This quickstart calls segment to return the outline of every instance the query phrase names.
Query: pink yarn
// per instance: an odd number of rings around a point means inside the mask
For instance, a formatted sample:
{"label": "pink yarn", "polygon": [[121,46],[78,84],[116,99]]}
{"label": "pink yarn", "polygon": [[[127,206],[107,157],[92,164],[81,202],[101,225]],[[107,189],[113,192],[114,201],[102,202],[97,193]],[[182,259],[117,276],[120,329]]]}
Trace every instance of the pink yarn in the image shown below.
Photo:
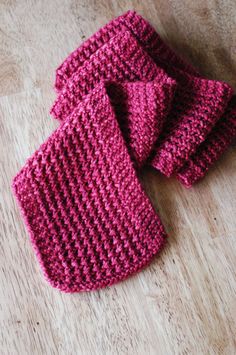
{"label": "pink yarn", "polygon": [[[120,129],[122,122],[129,126],[130,117],[133,117],[130,128],[134,130],[134,135],[139,136],[142,132],[135,132],[135,121],[140,119],[140,110],[144,109],[147,125],[151,124],[152,132],[156,131],[156,138],[150,137],[150,141],[139,139],[142,148],[136,147],[131,140],[129,145],[140,164],[158,136],[165,112],[164,103],[171,99],[173,82],[163,84],[163,89],[159,82],[114,84],[101,82],[76,108],[73,112],[29,160],[13,181],[13,188],[30,233],[31,239],[47,280],[55,287],[66,292],[86,291],[110,285],[125,278],[145,266],[164,244],[166,236],[163,226],[139,183],[136,173]],[[122,103],[122,111],[118,110]]]}
{"label": "pink yarn", "polygon": [[157,67],[153,61],[138,43],[136,39],[128,31],[117,34],[117,35],[113,37],[94,53],[73,73],[71,77],[62,89],[51,110],[51,114],[56,118],[63,121],[73,110],[81,99],[98,83],[102,80],[111,80],[121,82],[125,80],[132,81],[152,81],[154,78],[162,80],[169,78],[163,69]]}
{"label": "pink yarn", "polygon": [[183,84],[179,82],[167,122],[163,130],[163,135],[160,139],[151,165],[160,171],[168,177],[177,172],[190,158],[197,150],[201,143],[205,141],[209,133],[223,114],[232,95],[233,91],[228,85],[221,82],[207,80],[189,76],[186,73],[186,79]]}
{"label": "pink yarn", "polygon": [[163,135],[158,141],[151,165],[167,176],[174,174],[187,162],[205,140],[212,129],[224,112],[233,93],[232,89],[228,84],[218,81],[201,78],[195,70],[181,59],[165,44],[154,30],[140,15],[130,11],[111,22],[100,30],[69,56],[57,70],[55,88],[60,93],[51,111],[54,117],[63,120],[72,112],[78,101],[82,99],[83,95],[89,92],[99,80],[104,79],[125,80],[153,80],[160,71],[160,66],[177,81],[178,85],[170,113],[163,130]]}
{"label": "pink yarn", "polygon": [[134,11],[129,11],[124,14],[114,19],[89,38],[66,58],[56,71],[55,90],[60,93],[70,77],[100,48],[111,39],[122,32],[127,31],[135,37],[144,49],[153,59],[161,67],[165,66],[171,70],[173,68],[174,73],[177,67],[178,68],[196,76],[199,75],[195,69],[181,58],[175,54],[175,53],[160,37],[149,23]]}
{"label": "pink yarn", "polygon": [[142,188],[136,173],[145,164],[150,164],[167,176],[174,174],[183,185],[189,187],[204,176],[209,168],[227,148],[236,136],[236,98],[232,98],[233,90],[228,84],[218,81],[205,79],[190,65],[182,59],[164,42],[147,21],[133,11],[129,11],[102,28],[65,59],[57,70],[55,86],[58,96],[51,110],[52,115],[61,121],[61,125],[33,155],[13,180],[13,189],[30,234],[31,240],[47,280],[55,287],[66,292],[73,292],[93,290],[115,283],[138,271],[150,262],[154,255],[160,251],[166,240],[164,228]]}
{"label": "pink yarn", "polygon": [[236,97],[233,97],[225,113],[217,123],[203,144],[201,144],[197,151],[180,170],[177,175],[177,177],[182,184],[189,188],[196,182],[200,180],[206,173],[209,169],[220,157],[223,153],[233,141],[236,137]]}
{"label": "pink yarn", "polygon": [[128,82],[118,83],[111,83],[109,86],[109,96],[116,113],[119,124],[129,150],[130,155],[133,160],[136,167],[140,168],[145,164],[151,153],[154,149],[157,141],[162,131],[163,125],[170,110],[176,86],[175,81],[167,77],[157,76],[154,81],[148,82],[138,82],[132,83]]}

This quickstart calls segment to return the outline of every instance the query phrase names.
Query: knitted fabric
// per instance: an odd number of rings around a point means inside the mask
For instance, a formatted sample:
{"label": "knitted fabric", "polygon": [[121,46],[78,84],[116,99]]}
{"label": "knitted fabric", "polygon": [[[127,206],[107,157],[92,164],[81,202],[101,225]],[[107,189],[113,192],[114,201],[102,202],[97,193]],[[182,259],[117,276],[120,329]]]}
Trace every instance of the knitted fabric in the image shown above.
{"label": "knitted fabric", "polygon": [[70,78],[56,100],[51,110],[51,112],[55,118],[62,120],[66,119],[76,106],[81,99],[98,83],[102,80],[114,80],[119,82],[124,80],[133,81],[141,80],[150,81],[156,78],[156,80],[170,80],[167,74],[162,69],[157,67],[153,61],[143,49],[139,45],[135,38],[127,31],[118,34],[112,38],[98,50],[92,54],[91,58],[87,59]]}
{"label": "knitted fabric", "polygon": [[[175,54],[160,38],[151,26],[140,16],[133,12],[129,12],[113,21],[101,29],[68,57],[62,65],[58,68],[56,78],[56,88],[60,93],[51,111],[54,117],[64,120],[72,111],[77,102],[101,79],[105,77],[117,80],[122,80],[119,68],[131,62],[132,71],[128,74],[123,72],[123,76],[128,75],[128,79],[134,80],[134,69],[139,80],[152,80],[155,74],[155,63],[161,66],[178,81],[178,86],[172,108],[164,128],[164,133],[159,141],[154,158],[150,164],[168,177],[179,170],[197,150],[199,146],[205,139],[217,121],[222,115],[234,91],[226,83],[200,78],[198,73]],[[145,71],[136,69],[139,61],[146,63]],[[116,55],[120,58],[122,52],[122,66],[118,61]],[[135,52],[139,55],[133,59]],[[124,28],[130,30],[123,33]],[[107,51],[110,55],[105,57]],[[132,36],[136,37],[138,43]],[[188,74],[192,72],[195,76]]]}
{"label": "knitted fabric", "polygon": [[68,80],[78,69],[82,65],[100,48],[112,38],[121,32],[128,30],[139,42],[144,49],[153,59],[161,67],[165,66],[171,70],[175,68],[181,69],[191,74],[198,75],[197,71],[190,65],[178,56],[175,53],[160,37],[149,23],[134,11],[128,11],[126,13],[111,21],[92,36],[66,58],[56,71],[56,75],[55,88],[57,92],[60,92],[67,82]]}
{"label": "knitted fabric", "polygon": [[186,74],[185,84],[183,86],[183,79],[177,88],[172,107],[161,137],[158,143],[158,146],[155,151],[155,155],[151,163],[152,166],[159,170],[168,177],[175,173],[190,159],[191,155],[195,153],[202,142],[204,142],[207,136],[223,113],[232,95],[232,91],[227,84],[215,81],[191,77]]}
{"label": "knitted fabric", "polygon": [[97,289],[117,282],[146,266],[165,243],[166,235],[163,226],[139,183],[137,171],[147,162],[167,176],[175,174],[181,183],[188,187],[203,177],[211,165],[215,162],[236,136],[236,99],[232,97],[232,88],[225,83],[202,78],[198,72],[173,52],[146,21],[134,12],[130,11],[107,24],[69,56],[57,70],[55,85],[58,95],[51,111],[54,117],[62,121],[60,126],[29,160],[13,181],[13,188],[29,231],[37,255],[46,277],[53,286],[65,292],[73,292]]}
{"label": "knitted fabric", "polygon": [[154,149],[157,141],[162,131],[163,125],[169,112],[176,86],[176,83],[172,79],[160,76],[157,76],[155,80],[150,82],[138,82],[132,83],[128,82],[120,83],[109,83],[109,89],[108,93],[115,111],[120,127],[131,157],[134,163],[136,168],[140,168],[144,165],[151,153]]}
{"label": "knitted fabric", "polygon": [[226,112],[223,116],[217,123],[213,129],[208,136],[204,143],[199,147],[197,151],[180,170],[177,175],[177,177],[182,184],[189,188],[196,182],[204,176],[209,169],[219,158],[225,150],[226,150],[236,137],[236,97],[233,97],[231,100]]}
{"label": "knitted fabric", "polygon": [[[28,161],[13,181],[13,188],[29,230],[32,242],[46,277],[53,286],[65,292],[87,291],[110,285],[125,278],[145,266],[164,244],[166,235],[161,223],[139,182],[119,126],[117,114],[121,98],[117,102],[117,97],[121,90],[129,108],[127,117],[137,114],[139,100],[143,101],[144,83],[135,84],[136,97],[131,96],[132,84],[121,85],[100,83],[75,109],[71,114]],[[155,82],[146,84],[145,101],[148,93],[153,96],[149,102],[151,106],[144,105],[146,110],[149,106],[150,113],[158,112],[155,97],[159,100],[158,88]],[[140,90],[140,97],[136,94]]]}
{"label": "knitted fabric", "polygon": [[[63,121],[70,115],[81,100],[102,80],[115,80],[120,83],[129,80],[135,82],[142,79],[144,84],[140,83],[135,86],[129,84],[127,88],[131,86],[131,92],[127,92],[129,98],[138,96],[139,108],[134,100],[127,100],[136,106],[139,111],[134,115],[134,108],[130,109],[133,113],[129,120],[129,125],[124,126],[123,133],[127,130],[126,141],[129,146],[134,148],[135,151],[131,153],[140,167],[146,160],[152,151],[146,147],[146,154],[142,150],[144,147],[144,141],[148,142],[153,139],[152,144],[148,143],[149,147],[153,148],[162,128],[163,122],[162,116],[166,116],[170,109],[175,86],[175,80],[170,78],[162,69],[157,67],[155,64],[130,33],[126,31],[115,36],[105,44],[86,61],[72,76],[64,88],[54,104],[51,113],[57,118]],[[160,101],[158,107],[159,120],[158,122],[162,124],[158,127],[159,132],[156,132],[156,126],[155,113],[150,110],[155,109],[152,102],[148,102],[153,99],[157,102],[155,97],[158,91]],[[150,90],[156,91],[155,95],[146,92],[146,81],[155,79],[155,87],[151,85]],[[123,97],[122,104],[126,112],[129,107],[125,107],[127,104]],[[142,100],[140,100],[142,87],[144,88]],[[134,92],[137,86],[137,93]],[[144,114],[148,111],[148,116]],[[138,139],[142,138],[142,142]],[[146,123],[148,119],[148,126]]]}

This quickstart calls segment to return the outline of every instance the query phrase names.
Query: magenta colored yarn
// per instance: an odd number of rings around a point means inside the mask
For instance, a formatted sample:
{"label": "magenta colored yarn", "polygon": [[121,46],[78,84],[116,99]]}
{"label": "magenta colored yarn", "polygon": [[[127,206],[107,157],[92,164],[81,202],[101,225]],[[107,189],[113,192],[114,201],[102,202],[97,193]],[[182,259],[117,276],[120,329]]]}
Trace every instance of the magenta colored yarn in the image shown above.
{"label": "magenta colored yarn", "polygon": [[[161,248],[165,242],[166,234],[160,220],[143,190],[139,182],[134,168],[135,162],[131,160],[128,149],[132,149],[135,157],[140,165],[151,149],[159,134],[165,115],[165,104],[172,99],[174,82],[160,84],[155,82],[127,84],[100,83],[80,103],[73,112],[28,161],[25,166],[15,178],[13,184],[14,191],[21,208],[26,223],[30,232],[31,239],[47,280],[55,287],[66,292],[86,291],[110,285],[123,279],[145,266]],[[140,118],[140,108],[146,117],[145,123],[147,132],[151,128],[150,140],[142,139],[142,131],[137,132],[134,125]],[[128,147],[124,139],[121,126],[125,124],[133,130],[133,136],[139,138],[139,148],[130,140]],[[153,130],[157,135],[152,138]],[[122,106],[122,112],[118,109]],[[132,120],[130,127],[130,116]]]}
{"label": "magenta colored yarn", "polygon": [[46,278],[52,286],[66,292],[88,291],[111,285],[126,278],[146,266],[165,244],[166,234],[161,222],[139,181],[137,172],[147,163],[168,177],[174,174],[184,186],[189,187],[205,176],[208,170],[230,145],[236,136],[236,102],[232,89],[227,83],[203,78],[195,69],[176,54],[161,38],[147,21],[133,11],[128,11],[102,28],[68,56],[56,71],[55,87],[57,96],[50,113],[61,122],[60,126],[32,156],[13,180],[13,189],[29,232],[31,240]]}
{"label": "magenta colored yarn", "polygon": [[[189,160],[194,154],[198,154],[198,149],[207,138],[212,129],[225,111],[233,93],[232,87],[223,82],[201,78],[198,72],[178,56],[163,41],[148,22],[136,13],[132,11],[128,11],[102,28],[70,55],[66,59],[61,66],[57,69],[55,87],[59,94],[51,111],[54,117],[63,120],[72,112],[77,102],[101,79],[107,78],[117,80],[153,80],[160,68],[164,69],[167,74],[177,81],[177,88],[175,97],[161,137],[156,148],[151,165],[167,176],[175,175],[185,164],[185,172]],[[224,120],[226,125],[230,126],[231,119],[228,115]],[[193,182],[197,181],[206,174],[201,173]],[[230,145],[231,138],[228,143],[224,145],[225,149]],[[181,183],[185,184],[185,179],[180,179]]]}

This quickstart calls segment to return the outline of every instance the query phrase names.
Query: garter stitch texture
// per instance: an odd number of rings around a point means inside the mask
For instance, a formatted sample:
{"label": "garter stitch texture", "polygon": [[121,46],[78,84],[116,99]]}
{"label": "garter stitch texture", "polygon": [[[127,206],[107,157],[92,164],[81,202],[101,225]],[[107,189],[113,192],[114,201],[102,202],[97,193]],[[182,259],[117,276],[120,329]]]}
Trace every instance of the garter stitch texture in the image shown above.
{"label": "garter stitch texture", "polygon": [[208,136],[204,143],[200,145],[197,151],[180,170],[177,175],[177,177],[180,181],[183,184],[187,187],[190,187],[196,182],[204,176],[209,169],[219,158],[225,150],[226,150],[236,137],[236,97],[233,97],[231,100],[226,112],[223,116],[218,122]]}
{"label": "garter stitch texture", "polygon": [[62,88],[64,87],[68,80],[77,70],[87,60],[100,48],[112,38],[121,32],[128,30],[140,43],[144,49],[160,67],[166,66],[168,68],[176,68],[181,69],[191,74],[198,75],[197,71],[190,65],[178,56],[175,53],[160,37],[149,23],[134,11],[128,11],[128,12],[111,21],[92,36],[66,58],[56,71],[56,75],[55,88],[57,92],[61,92]]}
{"label": "garter stitch texture", "polygon": [[236,136],[236,98],[232,98],[233,90],[228,84],[218,81],[205,79],[190,65],[182,59],[164,42],[147,21],[133,11],[129,11],[102,28],[65,59],[57,70],[55,86],[58,96],[51,110],[52,115],[61,121],[61,125],[33,155],[14,179],[13,188],[29,231],[32,242],[45,275],[51,285],[65,292],[87,291],[110,285],[123,279],[136,272],[149,263],[153,257],[164,245],[166,236],[163,226],[142,188],[136,173],[147,162],[167,176],[174,174],[183,185],[189,187],[202,178],[210,167],[227,148]]}
{"label": "garter stitch texture", "polygon": [[[175,54],[161,39],[151,26],[140,16],[133,12],[129,12],[117,18],[100,30],[67,58],[57,71],[55,87],[59,94],[57,99],[51,111],[54,117],[63,120],[72,112],[77,102],[101,79],[105,78],[119,80],[125,77],[130,80],[135,80],[134,71],[139,80],[153,80],[156,71],[161,69],[156,66],[162,66],[178,83],[176,95],[161,138],[158,143],[154,157],[151,165],[167,176],[177,172],[190,158],[197,150],[199,146],[207,137],[213,127],[223,114],[233,93],[232,88],[227,84],[222,82],[200,78],[198,73]],[[129,66],[129,73],[120,73],[120,68],[125,66],[126,62]],[[136,65],[138,61],[145,63],[144,70]],[[116,55],[120,58],[122,52],[122,65],[118,61]],[[105,57],[106,52],[111,53]]]}
{"label": "garter stitch texture", "polygon": [[132,83],[128,82],[107,84],[109,88],[108,93],[115,111],[122,132],[131,157],[136,168],[141,168],[146,162],[156,145],[158,139],[162,131],[163,126],[169,113],[175,91],[176,85],[175,81],[165,76],[160,75],[156,77],[154,81],[147,82],[136,82]]}
{"label": "garter stitch texture", "polygon": [[[122,98],[128,99],[129,115],[137,115],[137,100],[142,101],[142,95],[145,90],[143,83],[123,84],[116,88],[117,84],[101,83],[76,107],[73,112],[28,161],[25,166],[15,178],[13,184],[14,191],[21,208],[24,218],[30,232],[31,239],[47,280],[55,287],[66,292],[86,291],[110,285],[125,278],[145,266],[162,247],[166,236],[163,226],[143,190],[139,182],[119,126],[117,115],[121,98],[117,102],[117,95],[123,90]],[[151,114],[158,112],[155,97],[159,100],[158,87],[155,82],[146,84],[146,91],[153,96],[150,100],[151,106],[143,105]],[[133,85],[135,86],[136,96],[131,95]],[[140,157],[138,149],[136,157]],[[139,89],[140,95],[136,95]],[[157,124],[157,135],[159,130]],[[154,118],[158,121],[158,116]]]}
{"label": "garter stitch texture", "polygon": [[157,67],[153,61],[143,49],[139,45],[136,39],[127,31],[118,34],[112,38],[98,50],[92,54],[91,58],[87,59],[83,65],[79,67],[77,71],[73,74],[64,87],[56,100],[51,110],[54,117],[60,120],[64,120],[71,113],[78,103],[94,86],[102,80],[111,80],[121,82],[125,80],[132,81],[150,81],[156,78],[156,80],[171,80],[163,69]]}

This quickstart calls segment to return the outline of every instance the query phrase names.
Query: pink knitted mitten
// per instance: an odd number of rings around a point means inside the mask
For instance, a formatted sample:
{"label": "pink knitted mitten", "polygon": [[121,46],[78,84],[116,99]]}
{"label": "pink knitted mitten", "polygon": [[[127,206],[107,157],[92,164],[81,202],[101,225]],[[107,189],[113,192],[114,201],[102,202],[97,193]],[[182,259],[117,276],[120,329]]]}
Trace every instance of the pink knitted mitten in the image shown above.
{"label": "pink knitted mitten", "polygon": [[[139,182],[119,126],[120,120],[117,113],[126,114],[129,126],[129,117],[133,117],[131,125],[134,124],[140,108],[149,109],[151,115],[156,115],[160,94],[156,83],[146,83],[146,90],[143,83],[127,84],[120,85],[101,82],[75,109],[72,113],[28,161],[25,166],[14,179],[13,187],[30,233],[31,239],[46,277],[51,284],[63,291],[70,292],[95,289],[112,284],[127,277],[146,265],[164,244],[166,235],[161,223]],[[128,112],[119,112],[120,99],[116,99],[120,92],[127,103]],[[162,124],[158,122],[158,116],[155,116],[155,124],[153,116],[152,130],[159,134],[159,128]],[[132,96],[132,85],[136,86],[136,96]],[[150,142],[139,140],[146,148]],[[139,160],[140,152],[132,147]],[[147,107],[146,100],[150,100]],[[137,94],[137,85],[140,94]],[[137,104],[140,99],[141,106]]]}

